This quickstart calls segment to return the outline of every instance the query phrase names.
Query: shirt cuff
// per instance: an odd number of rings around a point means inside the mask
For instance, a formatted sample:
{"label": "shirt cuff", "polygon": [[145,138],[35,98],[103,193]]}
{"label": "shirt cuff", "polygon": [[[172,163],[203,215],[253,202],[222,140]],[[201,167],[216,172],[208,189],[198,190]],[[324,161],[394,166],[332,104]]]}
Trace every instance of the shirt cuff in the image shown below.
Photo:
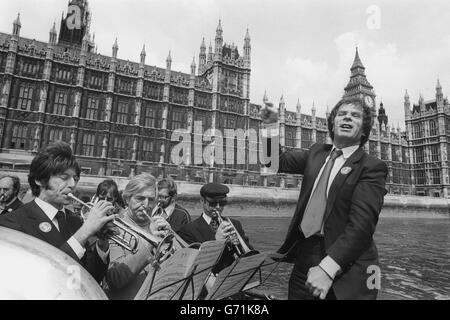
{"label": "shirt cuff", "polygon": [[319,267],[327,273],[330,278],[334,280],[335,276],[341,271],[341,267],[329,256],[327,256],[320,262]]}
{"label": "shirt cuff", "polygon": [[101,250],[99,246],[98,247],[98,242],[96,242],[96,249],[98,254],[102,261],[106,264],[108,263],[108,259],[107,261],[110,251],[108,247],[108,250],[106,252]]}
{"label": "shirt cuff", "polygon": [[82,247],[82,245],[72,236],[71,238],[67,240],[68,245],[70,246],[80,260],[81,260],[84,255],[86,251],[86,249]]}

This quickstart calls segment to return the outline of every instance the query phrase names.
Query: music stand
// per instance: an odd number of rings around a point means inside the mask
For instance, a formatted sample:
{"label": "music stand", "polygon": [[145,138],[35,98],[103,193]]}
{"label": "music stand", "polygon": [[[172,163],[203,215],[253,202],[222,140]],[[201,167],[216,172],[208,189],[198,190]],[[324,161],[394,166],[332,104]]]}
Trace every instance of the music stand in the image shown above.
{"label": "music stand", "polygon": [[242,291],[260,268],[264,261],[267,257],[269,253],[260,253],[255,255],[240,258],[235,260],[232,265],[222,270],[218,275],[213,287],[209,292],[205,299],[208,300],[220,300],[234,295]]}
{"label": "music stand", "polygon": [[151,268],[151,272],[147,276],[139,291],[135,297],[135,300],[147,300],[152,299],[175,300],[188,299],[193,300],[197,298],[207,277],[219,259],[225,246],[225,241],[207,241],[202,244],[199,250],[188,248],[178,249],[171,258],[163,262],[158,270]]}

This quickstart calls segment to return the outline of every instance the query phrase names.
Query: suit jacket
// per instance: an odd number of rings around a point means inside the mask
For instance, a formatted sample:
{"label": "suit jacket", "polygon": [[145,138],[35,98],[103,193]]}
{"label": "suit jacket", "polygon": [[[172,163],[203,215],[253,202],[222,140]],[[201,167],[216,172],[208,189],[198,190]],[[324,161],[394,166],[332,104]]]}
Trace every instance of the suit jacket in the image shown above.
{"label": "suit jacket", "polygon": [[1,215],[5,214],[10,213],[17,209],[24,204],[17,198],[16,198],[14,202],[13,202],[9,205],[5,207],[5,208],[0,214]]}
{"label": "suit jacket", "polygon": [[182,226],[190,222],[191,222],[191,218],[187,210],[179,205],[175,203],[175,208],[170,216],[167,220],[175,232],[178,232]]}
{"label": "suit jacket", "polygon": [[[61,234],[48,217],[36,203],[34,200],[17,209],[13,214],[8,214],[0,217],[0,225],[28,234],[46,242],[60,249],[70,256],[84,267],[99,283],[102,280],[106,272],[107,266],[98,255],[95,245],[91,247],[87,247],[84,255],[81,261],[67,242],[68,239],[64,239]],[[82,221],[80,217],[72,212],[66,209],[66,215],[67,223],[71,236],[81,227]],[[40,224],[45,222],[49,223],[52,228],[49,232],[45,232],[40,229]]]}
{"label": "suit jacket", "polygon": [[[201,215],[200,217],[193,221],[183,226],[177,234],[184,239],[188,244],[197,243],[202,243],[207,241],[211,241],[215,240],[215,234],[207,223]],[[227,245],[219,261],[213,271],[215,273],[232,264],[234,260],[233,254],[235,250],[229,245]],[[250,249],[253,249],[249,243],[249,240],[244,231],[241,224],[238,220],[233,219],[229,218],[242,238],[246,243]]]}
{"label": "suit jacket", "polygon": [[[325,249],[326,253],[341,267],[342,271],[334,280],[333,287],[337,299],[374,299],[377,295],[377,290],[370,290],[367,286],[368,277],[372,275],[367,268],[372,265],[378,265],[378,255],[376,246],[373,240],[373,236],[380,212],[382,208],[386,192],[385,185],[388,169],[384,162],[367,154],[363,148],[359,148],[347,159],[342,168],[346,167],[350,169],[339,171],[332,183],[329,190],[323,228]],[[298,244],[305,238],[299,228],[307,204],[310,197],[315,180],[333,145],[315,144],[307,151],[281,153],[279,159],[279,172],[295,174],[303,174],[302,186],[294,216],[291,221],[286,238],[278,253],[287,254],[287,261],[292,263]]]}

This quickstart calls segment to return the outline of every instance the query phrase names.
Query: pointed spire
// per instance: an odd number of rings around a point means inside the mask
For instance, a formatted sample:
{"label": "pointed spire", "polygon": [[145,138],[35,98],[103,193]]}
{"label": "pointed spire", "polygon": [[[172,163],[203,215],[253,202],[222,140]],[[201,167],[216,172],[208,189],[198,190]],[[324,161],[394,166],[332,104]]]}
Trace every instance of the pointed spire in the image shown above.
{"label": "pointed spire", "polygon": [[263,98],[263,102],[266,103],[268,102],[268,99],[266,90],[265,90]]}
{"label": "pointed spire", "polygon": [[219,21],[218,25],[216,29],[216,33],[224,31],[223,30],[221,24],[221,19],[219,19]]}
{"label": "pointed spire", "polygon": [[316,111],[315,102],[313,101],[312,107],[312,111],[316,112],[314,111]]}
{"label": "pointed spire", "polygon": [[19,25],[17,26],[21,27],[20,14],[20,12],[19,12],[15,21],[14,20],[14,24]]}
{"label": "pointed spire", "polygon": [[360,68],[365,69],[365,67],[363,65],[359,56],[358,47],[356,47],[356,51],[354,60],[353,64],[351,68],[351,70],[356,68]]}
{"label": "pointed spire", "polygon": [[249,34],[249,30],[247,26],[246,33],[244,40],[250,41],[251,39]]}
{"label": "pointed spire", "polygon": [[420,93],[419,100],[419,104],[421,104],[425,101],[424,100],[422,93]]}
{"label": "pointed spire", "polygon": [[143,47],[140,54],[140,61],[141,65],[144,65],[145,64],[146,52],[145,48],[145,44],[143,44]]}
{"label": "pointed spire", "polygon": [[436,89],[442,89],[442,87],[440,83],[439,78],[437,78],[437,82]]}
{"label": "pointed spire", "polygon": [[52,28],[50,32],[56,34],[57,33],[56,28],[56,22],[54,22]]}
{"label": "pointed spire", "polygon": [[195,68],[196,66],[195,60],[195,56],[194,56],[191,64],[192,65],[190,66]]}
{"label": "pointed spire", "polygon": [[56,23],[54,22],[52,27],[49,33],[49,43],[53,45],[56,44],[57,38]]}
{"label": "pointed spire", "polygon": [[327,102],[326,109],[326,115],[329,115],[331,113],[330,110],[329,105]]}
{"label": "pointed spire", "polygon": [[13,35],[15,36],[19,36],[20,34],[21,25],[20,18],[20,12],[19,12],[16,19],[14,20],[13,25]]}
{"label": "pointed spire", "polygon": [[112,48],[113,53],[113,57],[116,58],[117,58],[117,53],[119,48],[117,40],[117,36],[115,39],[115,41]]}
{"label": "pointed spire", "polygon": [[296,106],[297,112],[298,113],[302,112],[301,111],[301,106],[299,98],[298,99]]}
{"label": "pointed spire", "polygon": [[406,101],[408,99],[409,101],[409,95],[407,89],[405,89],[405,96],[404,97]]}
{"label": "pointed spire", "polygon": [[285,103],[283,93],[280,98],[280,103],[284,103],[283,104]]}
{"label": "pointed spire", "polygon": [[205,39],[203,36],[201,46],[200,47],[201,51],[204,50],[206,50]]}
{"label": "pointed spire", "polygon": [[166,68],[167,70],[171,70],[171,66],[172,60],[171,56],[171,52],[169,49],[169,53],[168,56],[166,60]]}

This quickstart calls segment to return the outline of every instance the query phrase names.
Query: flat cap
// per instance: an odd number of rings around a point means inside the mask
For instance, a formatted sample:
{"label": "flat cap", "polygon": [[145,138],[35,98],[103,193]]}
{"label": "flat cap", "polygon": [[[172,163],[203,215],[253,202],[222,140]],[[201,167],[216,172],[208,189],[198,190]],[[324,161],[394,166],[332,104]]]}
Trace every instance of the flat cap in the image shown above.
{"label": "flat cap", "polygon": [[204,197],[215,198],[215,199],[219,198],[225,198],[227,194],[230,191],[228,187],[222,184],[216,183],[209,183],[204,185],[203,185],[201,189],[200,190],[200,195]]}

